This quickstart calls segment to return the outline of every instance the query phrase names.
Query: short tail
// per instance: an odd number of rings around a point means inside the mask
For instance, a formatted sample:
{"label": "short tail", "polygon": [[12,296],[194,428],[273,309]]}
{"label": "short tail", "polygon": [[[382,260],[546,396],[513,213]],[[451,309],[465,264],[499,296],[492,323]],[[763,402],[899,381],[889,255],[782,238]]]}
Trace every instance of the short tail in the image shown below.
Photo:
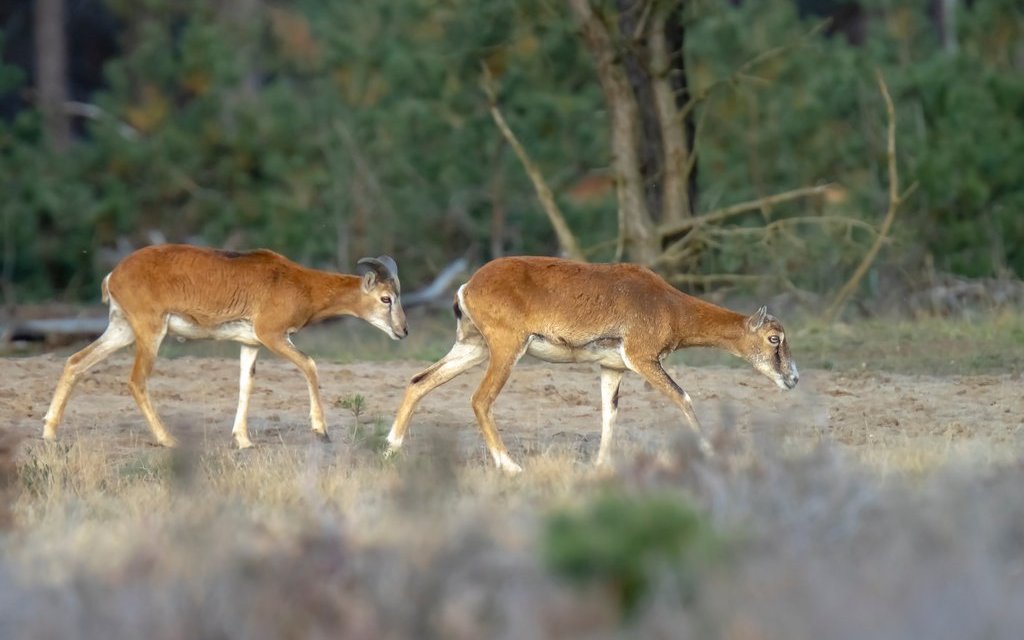
{"label": "short tail", "polygon": [[107,274],[104,278],[101,284],[101,299],[104,304],[108,303],[110,298],[109,289],[109,284],[108,284],[111,274]]}

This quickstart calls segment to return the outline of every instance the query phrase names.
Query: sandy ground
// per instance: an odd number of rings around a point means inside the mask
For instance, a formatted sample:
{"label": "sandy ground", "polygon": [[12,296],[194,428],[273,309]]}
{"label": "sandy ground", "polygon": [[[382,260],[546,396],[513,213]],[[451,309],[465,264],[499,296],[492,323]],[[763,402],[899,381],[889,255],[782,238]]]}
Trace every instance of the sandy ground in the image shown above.
{"label": "sandy ground", "polygon": [[[786,393],[753,371],[731,368],[671,366],[670,372],[691,395],[706,429],[715,434],[731,428],[756,443],[780,442],[789,447],[809,447],[824,439],[835,441],[869,464],[921,469],[962,454],[992,462],[1018,460],[1024,451],[1024,385],[1019,376],[995,375],[935,377],[862,372],[802,371],[799,388]],[[596,453],[600,433],[599,374],[591,365],[554,365],[525,361],[518,366],[495,407],[495,415],[512,456],[528,469],[531,456],[546,453],[574,455],[588,463]],[[184,357],[159,360],[150,386],[154,402],[169,428],[179,439],[224,448],[231,446],[230,429],[237,401],[238,363],[229,359]],[[152,438],[126,387],[131,353],[115,355],[88,373],[73,393],[59,435],[60,439],[97,443],[113,451],[152,446]],[[361,422],[387,429],[409,378],[429,363],[391,362],[343,365],[321,362],[321,385],[333,441],[328,447],[344,447],[352,440],[355,416],[338,402],[357,393],[366,399]],[[261,353],[250,411],[250,431],[257,446],[307,445],[314,438],[309,430],[307,395],[303,378],[291,365]],[[440,441],[453,442],[465,459],[487,460],[468,400],[484,370],[481,366],[429,394],[415,414],[405,448],[411,456]],[[40,436],[42,421],[64,359],[48,356],[0,359],[0,424],[36,440]],[[633,374],[625,376],[613,451],[664,447],[686,430],[677,409]]]}

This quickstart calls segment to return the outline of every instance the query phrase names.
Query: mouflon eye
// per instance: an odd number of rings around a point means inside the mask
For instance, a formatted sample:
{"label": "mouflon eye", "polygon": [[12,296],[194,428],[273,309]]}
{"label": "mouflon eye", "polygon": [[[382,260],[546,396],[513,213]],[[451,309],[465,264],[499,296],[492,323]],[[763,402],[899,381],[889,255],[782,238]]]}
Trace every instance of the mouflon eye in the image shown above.
{"label": "mouflon eye", "polygon": [[768,337],[768,340],[771,344],[776,345],[780,344],[780,337],[777,335],[772,335]]}
{"label": "mouflon eye", "polygon": [[382,296],[380,299],[382,303],[390,305],[392,301],[391,297],[387,296]]}

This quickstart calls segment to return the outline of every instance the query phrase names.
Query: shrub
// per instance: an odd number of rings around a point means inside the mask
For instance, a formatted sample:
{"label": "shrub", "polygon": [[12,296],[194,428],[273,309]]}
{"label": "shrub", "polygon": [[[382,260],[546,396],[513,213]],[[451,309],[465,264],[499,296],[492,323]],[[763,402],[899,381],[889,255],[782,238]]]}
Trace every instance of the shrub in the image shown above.
{"label": "shrub", "polygon": [[697,580],[701,567],[719,549],[719,539],[703,515],[676,494],[661,494],[634,496],[613,493],[598,497],[578,510],[558,512],[549,517],[543,532],[542,552],[547,566],[552,572],[580,585],[599,584],[610,590],[625,616],[633,614],[659,580],[674,582],[685,602],[691,601],[697,590]]}

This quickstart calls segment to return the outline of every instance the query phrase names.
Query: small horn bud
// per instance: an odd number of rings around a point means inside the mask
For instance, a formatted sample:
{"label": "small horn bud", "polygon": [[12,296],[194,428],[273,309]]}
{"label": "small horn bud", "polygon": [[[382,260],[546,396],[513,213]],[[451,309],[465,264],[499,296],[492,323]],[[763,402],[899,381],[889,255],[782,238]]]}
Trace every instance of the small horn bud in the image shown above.
{"label": "small horn bud", "polygon": [[768,312],[767,310],[767,306],[762,306],[753,314],[747,319],[746,324],[749,331],[756,331],[763,325],[766,320]]}
{"label": "small horn bud", "polygon": [[382,255],[377,258],[365,257],[359,260],[356,264],[357,273],[364,276],[372,271],[378,280],[390,280],[395,284],[396,290],[400,287],[397,271],[397,264],[393,258],[387,255]]}

